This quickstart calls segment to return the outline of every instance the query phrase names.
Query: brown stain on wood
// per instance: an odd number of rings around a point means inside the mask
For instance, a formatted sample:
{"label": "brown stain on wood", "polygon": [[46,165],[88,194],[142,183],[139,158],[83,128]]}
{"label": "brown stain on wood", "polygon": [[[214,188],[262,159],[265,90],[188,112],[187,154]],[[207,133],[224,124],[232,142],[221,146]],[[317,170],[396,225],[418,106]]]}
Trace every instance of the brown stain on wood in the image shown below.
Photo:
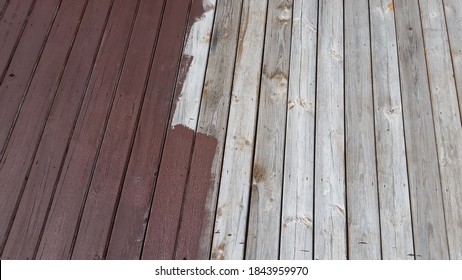
{"label": "brown stain on wood", "polygon": [[256,183],[266,181],[268,177],[267,173],[264,167],[260,165],[257,163],[255,163],[253,171],[253,178]]}
{"label": "brown stain on wood", "polygon": [[393,2],[390,2],[387,6],[386,11],[389,12],[394,10],[394,6]]}
{"label": "brown stain on wood", "polygon": [[[205,209],[207,197],[213,185],[211,172],[216,152],[218,141],[213,137],[201,133],[197,133],[194,148],[194,152],[192,156],[191,170],[189,176],[189,181],[186,189],[181,222],[178,237],[176,253],[175,259],[196,259],[200,258],[199,253],[199,244],[201,237],[202,228],[204,224],[204,218],[207,217]],[[219,208],[217,213],[221,214]]]}

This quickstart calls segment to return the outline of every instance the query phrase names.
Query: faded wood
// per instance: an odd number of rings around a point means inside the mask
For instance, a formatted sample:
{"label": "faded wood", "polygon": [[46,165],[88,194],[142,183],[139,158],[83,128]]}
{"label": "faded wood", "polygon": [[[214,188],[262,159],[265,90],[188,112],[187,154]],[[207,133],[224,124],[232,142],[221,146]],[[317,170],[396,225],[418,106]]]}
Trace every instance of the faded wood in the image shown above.
{"label": "faded wood", "polygon": [[[13,128],[22,103],[27,92],[33,74],[36,68],[46,40],[49,34],[57,13],[60,0],[44,0],[42,4],[34,8],[26,26],[19,41],[14,54],[12,57],[4,78],[0,83],[0,160],[3,156],[7,141]],[[9,57],[10,53],[4,55]]]}
{"label": "faded wood", "polygon": [[[65,154],[69,139],[85,93],[87,82],[91,74],[93,63],[96,56],[104,29],[111,0],[104,0],[95,2],[90,2],[83,18],[68,61],[68,65],[63,74],[54,103],[46,123],[25,187],[2,257],[17,259],[33,259],[43,224],[46,218],[48,207],[54,193],[55,183],[59,176],[61,163]],[[95,29],[101,32],[89,32]]]}
{"label": "faded wood", "polygon": [[66,2],[61,8],[50,35],[50,39],[45,47],[23,104],[3,157],[0,162],[0,197],[4,198],[0,206],[0,224],[5,226],[0,227],[0,251],[2,251],[6,241],[7,233],[13,220],[23,189],[23,185],[27,176],[47,118],[60,80],[77,31],[86,5],[86,0],[77,2]]}
{"label": "faded wood", "polygon": [[253,1],[245,0],[243,4],[237,55],[236,59],[228,125],[221,178],[217,212],[216,216],[212,248],[212,256],[219,259],[243,259],[246,236],[247,217],[249,208],[249,199],[251,179],[255,132],[259,90],[267,7],[267,1]]}
{"label": "faded wood", "polygon": [[254,162],[252,176],[251,199],[250,204],[246,252],[246,259],[277,259],[279,255],[279,243],[283,176],[285,133],[287,105],[290,46],[293,1],[283,0],[279,1],[271,1],[268,6],[268,10],[260,94]]}
{"label": "faded wood", "polygon": [[443,0],[444,6],[445,17],[449,39],[452,62],[455,78],[458,95],[459,109],[460,114],[462,117],[462,31],[462,6],[459,0]]}
{"label": "faded wood", "polygon": [[319,1],[318,55],[316,115],[315,163],[315,178],[314,255],[314,259],[347,259],[347,241],[345,187],[345,154],[344,131],[344,101],[343,42],[343,1],[339,0]]}
{"label": "faded wood", "polygon": [[284,175],[280,255],[280,259],[313,259],[313,253],[314,175],[315,108],[317,35],[317,23],[318,1],[309,1],[295,0],[293,8],[292,39],[291,47],[288,104],[284,168]]}
{"label": "faded wood", "polygon": [[462,210],[462,191],[461,187],[462,177],[462,130],[460,114],[458,106],[456,88],[452,66],[451,53],[444,15],[444,9],[441,2],[425,0],[419,1],[426,54],[426,58],[428,69],[428,74],[433,112],[433,119],[435,127],[439,165],[447,234],[449,249],[449,255],[451,259],[462,259]]}
{"label": "faded wood", "polygon": [[381,231],[382,259],[414,259],[412,227],[406,160],[400,86],[393,3],[389,0],[372,0],[370,4],[371,39],[373,86],[377,164]]}
{"label": "faded wood", "polygon": [[417,0],[395,0],[395,5],[398,52],[403,105],[404,125],[406,137],[406,149],[408,162],[409,182],[411,199],[415,253],[417,259],[445,259],[449,258],[442,199],[440,177],[438,169],[438,158],[435,139],[435,131],[433,125],[432,112],[429,88],[427,78],[427,72],[418,3]]}
{"label": "faded wood", "polygon": [[47,218],[36,256],[37,259],[70,259],[74,240],[74,236],[78,228],[79,219],[88,189],[89,181],[96,160],[107,123],[107,119],[111,108],[130,39],[132,31],[137,5],[136,1],[115,0],[107,26],[113,28],[106,28],[102,44],[99,51],[79,116],[71,139],[66,157],[63,161],[61,174],[56,186],[55,194]]}
{"label": "faded wood", "polygon": [[380,220],[379,214],[375,149],[375,142],[371,62],[369,14],[368,0],[345,0],[345,28],[345,97],[346,169],[347,204],[348,214],[348,252],[349,259],[381,259]]}
{"label": "faded wood", "polygon": [[[71,259],[105,258],[109,238],[111,233],[115,211],[116,211],[131,149],[140,111],[144,98],[149,71],[152,63],[156,65],[160,62],[154,58],[159,56],[171,58],[162,46],[169,43],[169,52],[177,52],[174,42],[171,38],[182,37],[183,33],[172,28],[167,36],[162,28],[157,36],[158,26],[160,22],[160,2],[145,0],[140,0],[138,11],[124,65],[120,78],[114,102],[93,174],[91,178],[91,182],[82,215]],[[189,2],[168,1],[165,12],[165,19],[175,20],[172,14],[172,10],[180,15],[187,10]],[[178,25],[177,29],[183,30],[184,24],[175,21]],[[150,30],[150,36],[146,36],[146,30]],[[157,39],[162,43],[155,47]]]}
{"label": "faded wood", "polygon": [[[200,259],[209,259],[211,250],[211,242],[213,234],[215,213],[222,165],[222,157],[224,148],[232,86],[233,77],[236,54],[241,11],[243,0],[231,0],[229,1],[218,1],[216,9],[215,22],[212,35],[207,69],[199,114],[199,119],[193,148],[188,181],[184,199],[183,213],[191,212],[200,217],[200,225],[193,232],[189,233],[187,221],[183,219],[180,227],[179,240],[189,234],[199,235],[198,249],[194,257]],[[211,258],[217,258],[213,254]]]}

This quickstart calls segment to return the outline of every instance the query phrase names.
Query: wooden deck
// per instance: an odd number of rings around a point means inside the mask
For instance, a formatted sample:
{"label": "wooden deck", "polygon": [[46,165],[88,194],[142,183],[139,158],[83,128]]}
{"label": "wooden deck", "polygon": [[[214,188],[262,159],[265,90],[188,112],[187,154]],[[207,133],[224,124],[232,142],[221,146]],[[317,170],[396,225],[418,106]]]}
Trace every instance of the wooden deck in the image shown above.
{"label": "wooden deck", "polygon": [[0,0],[0,251],[2,259],[462,259],[462,0],[55,0]]}

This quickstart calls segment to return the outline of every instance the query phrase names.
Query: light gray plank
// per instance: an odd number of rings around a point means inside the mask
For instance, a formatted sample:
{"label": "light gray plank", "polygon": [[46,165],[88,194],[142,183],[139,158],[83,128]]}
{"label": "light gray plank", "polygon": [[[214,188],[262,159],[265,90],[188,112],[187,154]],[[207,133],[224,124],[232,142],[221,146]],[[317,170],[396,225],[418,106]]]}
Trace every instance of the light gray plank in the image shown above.
{"label": "light gray plank", "polygon": [[[240,22],[241,11],[243,0],[218,0],[217,2],[209,56],[200,107],[196,135],[205,135],[216,140],[216,146],[213,160],[210,172],[210,185],[206,186],[207,190],[203,219],[201,230],[198,253],[198,258],[205,259],[210,257],[218,194],[219,185],[222,166],[222,158],[224,149],[232,84],[237,47]],[[203,149],[210,149],[206,142],[202,143],[197,143],[201,140],[196,137],[196,141],[193,150],[193,158],[191,164],[190,174],[201,174],[201,168],[204,164],[201,155],[208,153]]]}
{"label": "light gray plank", "polygon": [[315,208],[314,231],[314,259],[347,259],[347,247],[345,201],[345,164],[344,123],[344,90],[343,85],[344,81],[343,60],[343,0],[328,0],[319,2],[318,53],[317,91],[316,112],[315,169]]}
{"label": "light gray plank", "polygon": [[[438,156],[445,215],[450,259],[462,259],[462,190],[461,186],[462,178],[462,129],[458,104],[450,51],[442,2],[431,0],[419,0],[427,63],[434,122],[436,135]],[[460,1],[458,6],[462,5]]]}
{"label": "light gray plank", "polygon": [[459,108],[460,115],[462,115],[462,4],[460,0],[443,0],[444,4],[446,20],[448,34],[449,36],[450,47],[457,89],[458,94]]}
{"label": "light gray plank", "polygon": [[287,102],[290,42],[292,15],[292,0],[276,0],[269,1],[261,84],[259,108],[252,186],[246,253],[246,259],[277,259],[279,254],[279,244],[281,205],[283,174],[285,133]]}
{"label": "light gray plank", "polygon": [[345,0],[345,92],[346,144],[346,167],[347,191],[349,259],[381,259],[380,223],[378,201],[375,149],[375,139],[373,109],[373,96],[372,91],[369,16],[368,0]]}
{"label": "light gray plank", "polygon": [[290,63],[289,90],[284,168],[284,178],[280,254],[280,259],[312,259],[313,253],[313,227],[314,143],[315,105],[316,74],[317,20],[318,0],[295,0],[293,10],[292,37]]}
{"label": "light gray plank", "polygon": [[406,149],[408,162],[408,173],[411,199],[415,254],[417,259],[445,259],[449,258],[442,199],[440,177],[438,166],[438,159],[432,115],[429,87],[427,79],[427,72],[418,3],[417,0],[395,0],[395,5],[398,52],[400,71],[400,78],[402,94]]}
{"label": "light gray plank", "polygon": [[232,94],[223,163],[218,204],[219,213],[216,217],[212,249],[212,257],[219,259],[244,259],[244,254],[248,211],[254,146],[254,135],[256,123],[258,99],[265,27],[267,6],[267,1],[258,1],[244,0],[242,11],[242,15]]}
{"label": "light gray plank", "polygon": [[382,259],[414,259],[414,255],[411,214],[406,159],[400,85],[393,4],[392,0],[371,0],[370,5],[373,87],[374,97],[377,164],[378,185],[379,189],[382,250]]}

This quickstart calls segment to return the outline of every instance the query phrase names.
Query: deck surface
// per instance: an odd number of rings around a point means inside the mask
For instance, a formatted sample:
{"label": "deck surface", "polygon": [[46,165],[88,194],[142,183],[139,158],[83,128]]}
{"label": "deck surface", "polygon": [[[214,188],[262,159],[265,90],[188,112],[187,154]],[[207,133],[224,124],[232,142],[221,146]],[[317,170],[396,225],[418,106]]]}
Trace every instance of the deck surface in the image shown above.
{"label": "deck surface", "polygon": [[0,0],[0,259],[462,259],[462,1],[455,0],[39,0]]}

